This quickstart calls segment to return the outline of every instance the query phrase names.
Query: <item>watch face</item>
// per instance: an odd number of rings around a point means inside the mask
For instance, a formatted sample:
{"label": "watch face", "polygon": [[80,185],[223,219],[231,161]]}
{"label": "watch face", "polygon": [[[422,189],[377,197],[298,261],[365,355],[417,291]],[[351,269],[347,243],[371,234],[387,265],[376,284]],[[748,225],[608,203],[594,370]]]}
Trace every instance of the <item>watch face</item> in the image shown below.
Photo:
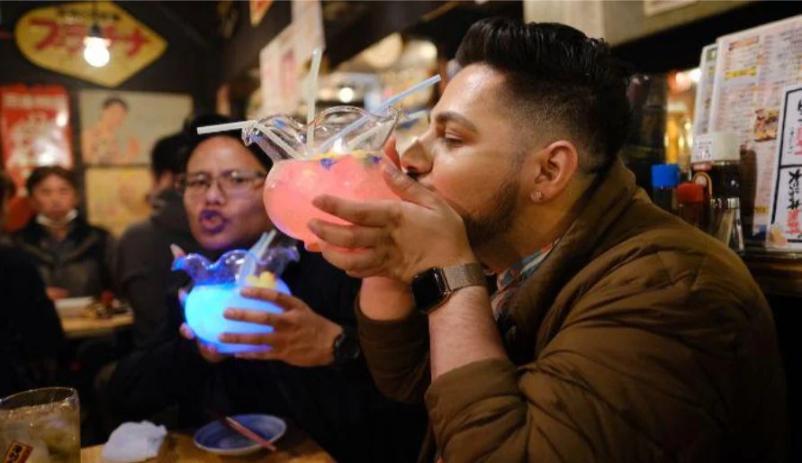
{"label": "watch face", "polygon": [[435,269],[430,269],[420,274],[416,275],[412,282],[412,290],[417,308],[422,311],[427,311],[441,303],[445,297],[446,289],[442,274]]}

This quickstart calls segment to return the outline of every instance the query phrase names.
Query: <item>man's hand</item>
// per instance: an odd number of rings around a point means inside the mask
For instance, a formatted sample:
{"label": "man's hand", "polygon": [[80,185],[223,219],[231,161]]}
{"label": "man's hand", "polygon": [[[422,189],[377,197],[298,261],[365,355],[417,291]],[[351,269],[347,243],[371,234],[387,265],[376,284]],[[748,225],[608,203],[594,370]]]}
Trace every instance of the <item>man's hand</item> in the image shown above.
{"label": "man's hand", "polygon": [[292,365],[305,367],[330,365],[334,359],[333,345],[336,338],[343,330],[340,326],[316,313],[298,298],[266,288],[244,288],[241,292],[241,296],[271,302],[284,309],[283,313],[277,314],[251,310],[232,308],[226,310],[224,314],[226,319],[272,326],[274,332],[251,334],[222,333],[219,340],[226,343],[258,345],[264,346],[264,350],[235,354],[239,358],[262,360],[279,360]]}
{"label": "man's hand", "polygon": [[354,277],[384,276],[409,284],[416,274],[433,267],[443,267],[477,261],[469,245],[463,220],[443,199],[406,175],[389,162],[384,162],[382,166],[385,182],[403,201],[388,200],[360,202],[324,195],[316,197],[312,203],[320,209],[353,224],[339,225],[315,219],[310,221],[308,225],[311,231],[320,238],[320,248],[324,257],[331,263]]}

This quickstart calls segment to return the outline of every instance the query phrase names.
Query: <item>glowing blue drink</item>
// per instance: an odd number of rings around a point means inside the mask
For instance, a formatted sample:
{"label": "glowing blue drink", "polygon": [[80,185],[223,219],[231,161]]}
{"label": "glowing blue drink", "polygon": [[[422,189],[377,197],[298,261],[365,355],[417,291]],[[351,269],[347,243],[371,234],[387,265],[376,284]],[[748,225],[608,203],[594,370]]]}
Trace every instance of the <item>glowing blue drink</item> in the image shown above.
{"label": "glowing blue drink", "polygon": [[217,262],[212,263],[202,255],[192,254],[175,258],[172,269],[186,271],[195,283],[184,303],[186,322],[200,340],[215,346],[220,353],[230,353],[260,351],[269,347],[264,345],[228,344],[219,341],[219,336],[223,333],[247,334],[272,332],[273,328],[267,325],[228,320],[222,315],[227,308],[252,310],[273,313],[281,313],[282,309],[271,302],[246,298],[240,295],[242,289],[249,286],[268,287],[285,294],[291,294],[285,283],[276,277],[282,273],[287,263],[298,260],[299,256],[294,240],[270,247],[273,236],[265,234],[251,250],[233,250],[222,255]]}
{"label": "glowing blue drink", "polygon": [[[231,283],[196,285],[186,298],[185,305],[185,319],[198,337],[207,343],[214,345],[220,353],[231,353],[264,350],[266,346],[260,346],[237,344],[227,344],[219,341],[219,334],[224,333],[267,333],[272,332],[272,326],[228,320],[224,318],[223,313],[228,308],[237,308],[261,311],[280,314],[283,310],[274,304],[264,301],[246,298],[240,296],[241,287],[232,281]],[[275,290],[285,293],[290,294],[289,289],[283,281],[277,279]]]}

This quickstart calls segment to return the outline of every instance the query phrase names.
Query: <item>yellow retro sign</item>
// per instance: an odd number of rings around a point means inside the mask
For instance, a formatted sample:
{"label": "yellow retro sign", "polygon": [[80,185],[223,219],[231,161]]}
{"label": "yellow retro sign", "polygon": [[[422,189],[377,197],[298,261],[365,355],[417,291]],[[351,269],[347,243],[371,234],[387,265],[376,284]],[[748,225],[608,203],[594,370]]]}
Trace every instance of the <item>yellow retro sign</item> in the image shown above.
{"label": "yellow retro sign", "polygon": [[[117,86],[161,56],[167,46],[165,40],[112,2],[100,1],[93,6],[93,2],[78,2],[33,9],[23,16],[17,23],[15,30],[16,43],[25,57],[35,64],[44,68],[109,87]],[[83,58],[84,40],[95,20],[99,25],[104,37],[110,41],[110,60],[104,67],[93,67]]]}

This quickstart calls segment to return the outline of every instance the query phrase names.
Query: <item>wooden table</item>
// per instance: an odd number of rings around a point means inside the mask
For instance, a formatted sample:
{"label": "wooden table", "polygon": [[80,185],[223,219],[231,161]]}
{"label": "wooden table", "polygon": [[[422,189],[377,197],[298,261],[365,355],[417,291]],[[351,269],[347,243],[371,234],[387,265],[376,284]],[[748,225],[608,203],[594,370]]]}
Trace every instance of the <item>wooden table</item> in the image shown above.
{"label": "wooden table", "polygon": [[90,337],[103,335],[111,333],[119,329],[130,327],[133,323],[133,315],[130,311],[122,314],[116,314],[109,318],[94,318],[85,316],[67,317],[60,317],[62,327],[67,338],[74,339]]}
{"label": "wooden table", "polygon": [[[263,450],[247,456],[227,457],[211,454],[196,447],[191,436],[186,434],[170,432],[163,443],[158,456],[147,461],[147,463],[211,463],[254,462],[258,461],[264,463],[334,463],[334,459],[298,428],[290,425],[285,435],[275,443],[278,450],[274,452],[270,452]],[[81,449],[81,463],[102,463],[101,453],[102,445]]]}

